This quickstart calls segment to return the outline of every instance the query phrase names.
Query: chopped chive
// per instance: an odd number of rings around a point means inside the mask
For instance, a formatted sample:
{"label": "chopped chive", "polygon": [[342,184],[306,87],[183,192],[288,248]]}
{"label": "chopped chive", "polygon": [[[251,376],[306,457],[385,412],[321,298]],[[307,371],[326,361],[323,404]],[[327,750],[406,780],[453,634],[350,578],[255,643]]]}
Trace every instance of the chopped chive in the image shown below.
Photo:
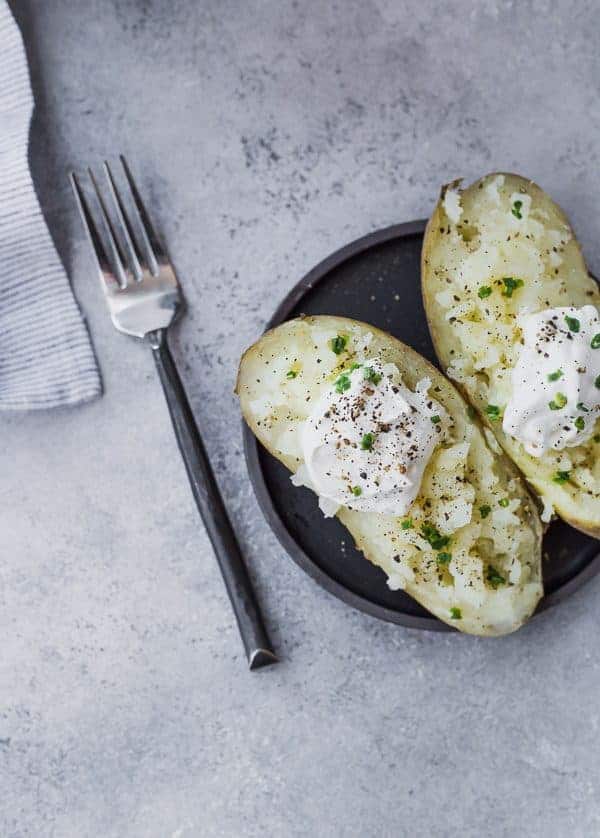
{"label": "chopped chive", "polygon": [[595,443],[599,443],[600,441],[600,434],[595,434],[593,438],[593,440]]}
{"label": "chopped chive", "polygon": [[518,219],[521,220],[522,218],[521,210],[523,205],[523,201],[519,200],[515,200],[512,205],[511,213]]}
{"label": "chopped chive", "polygon": [[421,528],[421,534],[426,541],[430,544],[433,549],[440,550],[449,544],[450,540],[449,536],[442,536],[434,526],[428,523],[424,523]]}
{"label": "chopped chive", "polygon": [[372,367],[366,367],[364,370],[364,379],[376,385],[381,381],[382,375],[374,370]]}
{"label": "chopped chive", "polygon": [[562,370],[563,369],[558,369],[547,376],[548,381],[553,382],[559,380],[564,374]]}
{"label": "chopped chive", "polygon": [[558,483],[556,484],[562,485],[570,479],[570,471],[557,471],[553,477],[553,482]]}
{"label": "chopped chive", "polygon": [[600,348],[600,333],[597,333],[593,338],[591,342],[591,347],[592,349],[596,349]]}
{"label": "chopped chive", "polygon": [[353,486],[351,490],[353,495],[358,498],[362,493],[362,488],[359,486]]}
{"label": "chopped chive", "polygon": [[449,564],[452,558],[452,554],[448,552],[441,552],[437,554],[436,560],[439,565],[445,565]]}
{"label": "chopped chive", "polygon": [[346,336],[338,335],[330,340],[330,344],[332,351],[337,355],[342,353],[346,347],[348,339]]}
{"label": "chopped chive", "polygon": [[582,432],[585,428],[585,422],[583,417],[579,416],[575,418],[574,424],[576,429]]}
{"label": "chopped chive", "polygon": [[567,398],[562,392],[557,392],[554,397],[555,398],[548,403],[550,410],[558,410],[563,408],[567,403]]}
{"label": "chopped chive", "polygon": [[437,424],[440,423],[441,420],[439,415],[435,415],[430,417],[431,421],[433,424]]}
{"label": "chopped chive", "polygon": [[600,389],[600,375],[598,376],[597,376],[594,383],[596,388]]}
{"label": "chopped chive", "polygon": [[499,585],[506,584],[506,579],[498,572],[499,571],[490,564],[487,569],[486,575],[486,579],[495,590]]}
{"label": "chopped chive", "polygon": [[489,404],[484,408],[487,415],[491,421],[497,421],[500,417],[500,409],[497,405]]}
{"label": "chopped chive", "polygon": [[413,523],[412,519],[409,518],[405,519],[401,522],[401,528],[404,530],[408,530],[413,528]]}
{"label": "chopped chive", "polygon": [[456,607],[451,607],[450,612],[451,619],[459,620],[462,619],[462,613],[460,608]]}
{"label": "chopped chive", "polygon": [[286,373],[287,380],[288,379],[294,379],[298,376],[298,371],[291,369]]}
{"label": "chopped chive", "polygon": [[479,511],[482,519],[485,519],[489,515],[491,511],[491,507],[487,504],[480,507],[479,506]]}
{"label": "chopped chive", "polygon": [[367,451],[371,451],[375,440],[375,435],[369,432],[363,435],[361,441],[361,449]]}
{"label": "chopped chive", "polygon": [[578,402],[577,405],[577,409],[587,413],[589,410],[585,405],[583,402]]}
{"label": "chopped chive", "polygon": [[502,281],[505,287],[503,291],[502,290],[502,295],[508,298],[511,298],[515,290],[523,286],[524,284],[523,280],[519,278],[509,277],[503,277]]}
{"label": "chopped chive", "polygon": [[350,373],[354,371],[359,368],[360,368],[361,364],[355,362],[355,363],[352,364],[349,370]]}
{"label": "chopped chive", "polygon": [[481,286],[478,290],[478,295],[480,299],[484,299],[488,297],[492,294],[492,288],[489,286]]}
{"label": "chopped chive", "polygon": [[335,388],[338,393],[342,393],[350,389],[351,385],[351,380],[347,374],[343,373],[338,378],[335,383]]}
{"label": "chopped chive", "polygon": [[576,333],[580,332],[580,321],[576,318],[567,315],[564,319],[570,331]]}
{"label": "chopped chive", "polygon": [[503,498],[499,500],[499,506],[506,508],[509,506],[509,502],[510,502],[508,498]]}

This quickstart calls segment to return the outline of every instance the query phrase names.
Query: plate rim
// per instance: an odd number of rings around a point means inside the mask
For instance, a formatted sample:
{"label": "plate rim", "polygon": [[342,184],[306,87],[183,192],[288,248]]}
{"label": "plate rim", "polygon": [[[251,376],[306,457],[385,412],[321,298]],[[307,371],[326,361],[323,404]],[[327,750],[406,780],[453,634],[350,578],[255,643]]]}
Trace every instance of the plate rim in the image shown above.
{"label": "plate rim", "polygon": [[[247,424],[242,419],[243,445],[246,464],[251,483],[262,513],[281,545],[296,564],[323,588],[346,604],[373,617],[405,627],[431,631],[462,633],[433,616],[412,615],[380,605],[353,591],[334,579],[312,560],[293,537],[278,514],[267,486],[260,463],[260,451],[262,447]],[[323,259],[303,276],[290,290],[279,304],[265,326],[265,332],[285,321],[302,298],[340,264],[371,248],[396,238],[406,237],[424,232],[428,219],[418,219],[377,229],[346,244]],[[599,552],[581,571],[550,594],[544,594],[532,617],[536,616],[566,599],[600,572],[600,544]]]}

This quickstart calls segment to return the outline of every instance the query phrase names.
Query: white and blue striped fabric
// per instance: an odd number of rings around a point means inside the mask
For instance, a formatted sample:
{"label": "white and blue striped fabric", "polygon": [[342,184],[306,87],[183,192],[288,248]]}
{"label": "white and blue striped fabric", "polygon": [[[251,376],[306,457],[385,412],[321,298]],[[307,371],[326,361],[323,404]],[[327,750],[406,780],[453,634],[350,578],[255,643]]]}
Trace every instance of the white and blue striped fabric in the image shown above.
{"label": "white and blue striped fabric", "polygon": [[34,189],[28,165],[28,135],[33,106],[33,99],[25,53],[20,32],[4,0],[0,0],[0,409],[25,410],[71,405],[92,399],[101,393],[100,377],[87,330],[45,223]]}

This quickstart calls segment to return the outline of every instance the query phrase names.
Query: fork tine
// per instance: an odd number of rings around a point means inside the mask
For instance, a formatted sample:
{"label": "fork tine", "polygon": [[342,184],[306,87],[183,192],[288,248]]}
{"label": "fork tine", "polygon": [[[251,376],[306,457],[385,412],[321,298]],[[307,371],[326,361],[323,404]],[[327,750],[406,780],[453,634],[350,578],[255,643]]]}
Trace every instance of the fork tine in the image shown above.
{"label": "fork tine", "polygon": [[97,198],[109,248],[109,254],[113,267],[121,288],[126,288],[128,278],[123,255],[99,188],[92,170],[88,167],[88,173]]}
{"label": "fork tine", "polygon": [[129,260],[133,272],[138,280],[141,280],[143,276],[142,266],[143,256],[136,241],[134,232],[129,220],[128,215],[115,182],[108,162],[104,161],[103,166],[108,183],[109,189],[126,246],[128,252]]}
{"label": "fork tine", "polygon": [[93,252],[101,282],[106,291],[113,292],[119,290],[119,283],[114,273],[88,203],[85,197],[75,173],[70,171],[69,177],[81,219]]}
{"label": "fork tine", "polygon": [[128,165],[123,155],[119,155],[120,161],[133,197],[144,245],[150,257],[152,265],[152,272],[156,275],[158,274],[158,261],[166,261],[166,255],[162,246],[155,232]]}

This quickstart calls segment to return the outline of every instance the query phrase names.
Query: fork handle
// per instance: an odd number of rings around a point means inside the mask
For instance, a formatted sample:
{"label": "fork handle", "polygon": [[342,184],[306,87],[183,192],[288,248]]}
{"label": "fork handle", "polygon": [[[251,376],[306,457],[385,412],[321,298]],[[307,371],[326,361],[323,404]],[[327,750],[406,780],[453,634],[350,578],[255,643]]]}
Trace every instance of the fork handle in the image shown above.
{"label": "fork handle", "polygon": [[177,439],[195,500],[217,558],[230,601],[232,605],[251,671],[278,661],[269,640],[241,551],[228,516],[204,446],[194,419],[184,388],[168,346],[165,330],[159,330],[148,335]]}

